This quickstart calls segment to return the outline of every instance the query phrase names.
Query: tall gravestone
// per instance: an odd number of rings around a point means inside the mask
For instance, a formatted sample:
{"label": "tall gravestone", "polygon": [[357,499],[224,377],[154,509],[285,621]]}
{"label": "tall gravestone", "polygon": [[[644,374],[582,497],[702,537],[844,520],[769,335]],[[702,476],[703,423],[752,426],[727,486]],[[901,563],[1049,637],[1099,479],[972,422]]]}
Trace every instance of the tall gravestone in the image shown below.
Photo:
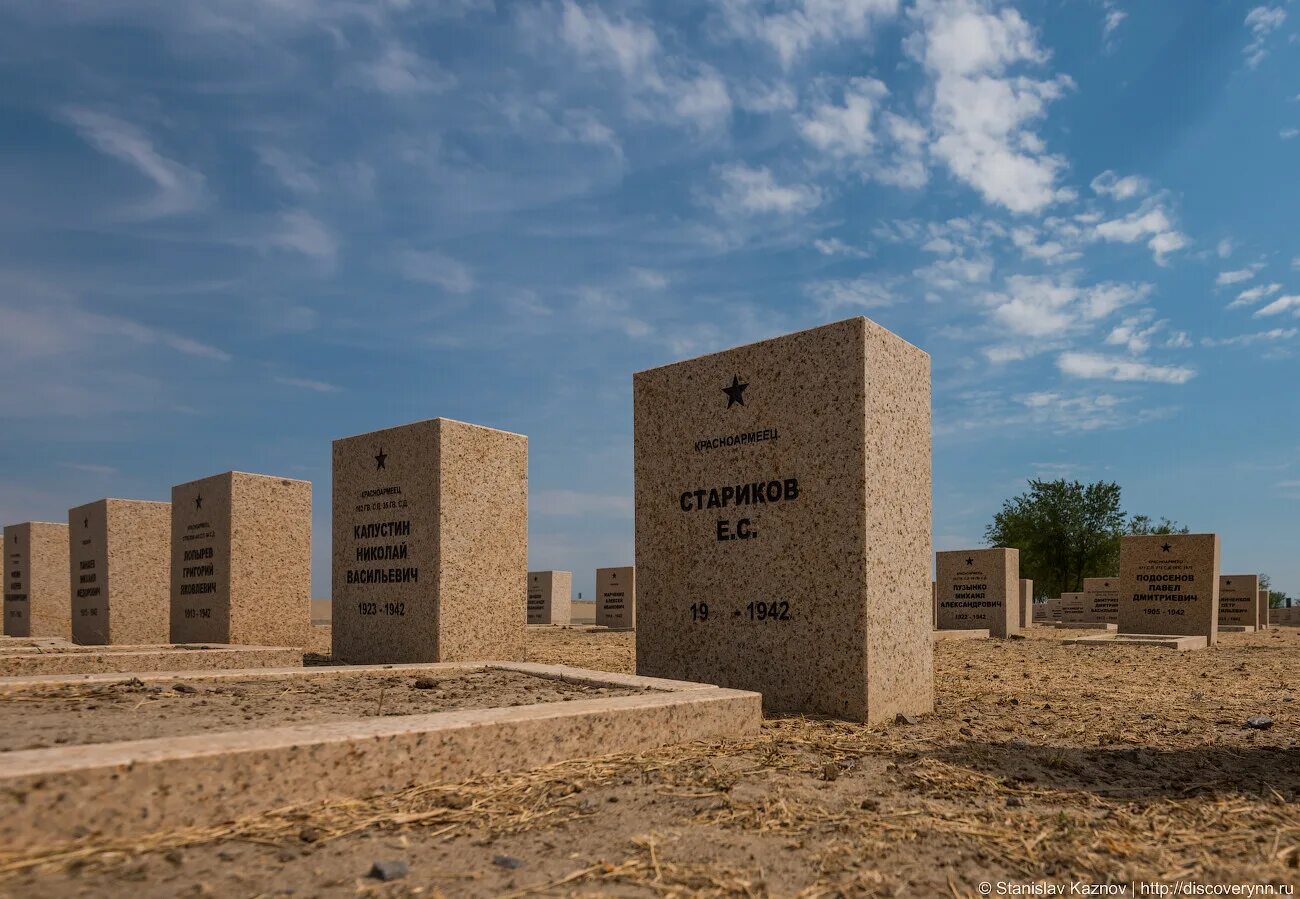
{"label": "tall gravestone", "polygon": [[1260,628],[1267,628],[1270,624],[1270,591],[1266,589],[1260,589],[1258,592],[1258,619]]}
{"label": "tall gravestone", "polygon": [[1090,623],[1118,623],[1118,616],[1120,593],[1120,583],[1118,578],[1084,578],[1085,604]]}
{"label": "tall gravestone", "polygon": [[1033,580],[1021,578],[1019,582],[1019,627],[1024,628],[1029,627],[1033,622],[1034,618],[1033,611]]}
{"label": "tall gravestone", "polygon": [[1059,596],[1056,598],[1051,598],[1046,601],[1047,611],[1047,618],[1055,622],[1060,622],[1062,613],[1061,608],[1061,600]]}
{"label": "tall gravestone", "polygon": [[932,630],[925,611],[931,540],[931,437],[929,356],[865,318],[857,318],[638,373],[634,376],[636,553],[638,587],[637,666],[639,674],[705,682],[761,692],[768,709],[823,714],[860,721],[892,720],[897,713],[919,714],[933,709]]}
{"label": "tall gravestone", "polygon": [[71,637],[71,619],[69,565],[69,534],[67,524],[42,522],[27,522],[4,527],[4,635],[23,637]]}
{"label": "tall gravestone", "polygon": [[518,603],[527,585],[527,437],[440,417],[338,440],[333,443],[332,649],[335,659],[355,663],[445,662],[524,659],[525,616]]}
{"label": "tall gravestone", "polygon": [[1089,622],[1090,610],[1086,600],[1086,593],[1077,591],[1063,592],[1060,598],[1060,624],[1068,626],[1078,626]]}
{"label": "tall gravestone", "polygon": [[990,636],[1005,637],[1019,629],[1021,597],[1018,550],[1011,547],[938,552],[936,565],[938,592],[938,630],[988,629]]}
{"label": "tall gravestone", "polygon": [[568,571],[547,570],[528,572],[527,607],[527,623],[535,625],[567,625],[571,624],[572,608],[572,573]]}
{"label": "tall gravestone", "polygon": [[1259,602],[1259,575],[1221,575],[1219,579],[1219,602],[1218,625],[1224,626],[1259,628],[1258,610]]}
{"label": "tall gravestone", "polygon": [[634,565],[596,569],[596,624],[612,628],[630,629],[635,627],[636,615],[636,578]]}
{"label": "tall gravestone", "polygon": [[311,482],[239,472],[228,472],[172,487],[171,498],[171,576],[170,635],[172,643],[208,643],[277,646],[304,646],[310,627]]}
{"label": "tall gravestone", "polygon": [[1173,535],[1127,536],[1121,539],[1119,634],[1132,634],[1205,636],[1209,645],[1217,642],[1220,540],[1216,534]]}
{"label": "tall gravestone", "polygon": [[69,510],[72,640],[79,644],[163,644],[170,640],[170,571],[171,509],[169,503],[111,499],[104,499]]}

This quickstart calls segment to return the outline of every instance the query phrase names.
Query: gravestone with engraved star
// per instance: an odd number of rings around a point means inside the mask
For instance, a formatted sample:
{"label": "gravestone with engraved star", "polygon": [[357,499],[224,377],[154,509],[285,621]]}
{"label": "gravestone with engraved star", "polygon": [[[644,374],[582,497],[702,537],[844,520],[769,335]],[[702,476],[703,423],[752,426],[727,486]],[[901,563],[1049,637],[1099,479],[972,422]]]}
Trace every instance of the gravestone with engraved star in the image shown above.
{"label": "gravestone with engraved star", "polygon": [[596,624],[612,628],[627,629],[634,628],[636,619],[636,578],[634,566],[601,568],[596,570]]}
{"label": "gravestone with engraved star", "polygon": [[1218,625],[1223,626],[1259,628],[1259,575],[1221,575],[1219,581],[1219,604]]}
{"label": "gravestone with engraved star", "polygon": [[170,563],[171,511],[169,503],[113,499],[103,499],[69,510],[72,639],[75,643],[89,645],[118,644],[163,644],[170,639]]}
{"label": "gravestone with engraved star", "polygon": [[526,614],[519,601],[527,592],[527,437],[441,417],[333,441],[332,649],[335,660],[353,663],[404,663],[523,659]]}
{"label": "gravestone with engraved star", "polygon": [[548,570],[528,572],[527,609],[527,623],[533,625],[570,625],[572,615],[572,573],[568,571]]}
{"label": "gravestone with engraved star", "polygon": [[1216,534],[1171,534],[1144,536],[1126,536],[1121,539],[1119,634],[1128,634],[1205,636],[1209,645],[1217,642],[1220,543]]}
{"label": "gravestone with engraved star", "polygon": [[938,630],[988,629],[990,636],[1005,637],[1019,630],[1020,604],[1019,551],[1010,547],[973,550],[947,551],[937,553],[936,568],[938,591]]}
{"label": "gravestone with engraved star", "polygon": [[825,714],[860,721],[892,720],[897,713],[920,714],[933,709],[932,631],[927,602],[931,535],[930,374],[928,355],[865,318],[857,318],[637,373],[634,377],[634,425],[638,673],[759,691],[768,709]]}
{"label": "gravestone with engraved star", "polygon": [[27,522],[4,527],[4,635],[21,637],[59,637],[67,639],[71,636],[71,621],[69,567],[69,529],[65,523]]}
{"label": "gravestone with engraved star", "polygon": [[310,632],[311,482],[240,472],[227,472],[171,488],[171,575],[170,634],[172,643],[210,643],[275,646],[303,646]]}
{"label": "gravestone with engraved star", "polygon": [[1072,591],[1070,592],[1063,592],[1060,598],[1060,624],[1067,627],[1076,627],[1090,622],[1090,611],[1086,599],[1086,594],[1080,591]]}
{"label": "gravestone with engraved star", "polygon": [[1095,578],[1084,578],[1083,582],[1085,599],[1086,614],[1089,623],[1118,623],[1118,613],[1120,593],[1118,578]]}

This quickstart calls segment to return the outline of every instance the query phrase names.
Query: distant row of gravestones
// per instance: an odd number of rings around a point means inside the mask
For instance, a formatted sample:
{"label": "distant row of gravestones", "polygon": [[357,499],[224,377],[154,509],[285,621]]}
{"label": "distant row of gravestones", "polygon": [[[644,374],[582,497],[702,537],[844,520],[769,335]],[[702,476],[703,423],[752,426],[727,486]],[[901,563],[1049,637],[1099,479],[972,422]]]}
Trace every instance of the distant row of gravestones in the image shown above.
{"label": "distant row of gravestones", "polygon": [[[1259,575],[1218,575],[1218,538],[1214,535],[1165,535],[1154,537],[1124,537],[1121,552],[1121,575],[1083,579],[1083,591],[1063,593],[1061,597],[1033,603],[1033,581],[1019,578],[1019,551],[1013,548],[999,548],[938,552],[933,588],[934,628],[941,630],[987,629],[991,636],[1006,636],[1037,621],[1077,628],[1110,627],[1126,634],[1205,636],[1207,645],[1216,642],[1218,630],[1241,631],[1266,627],[1270,624],[1269,591],[1261,588]],[[1282,613],[1273,623],[1290,616]]]}
{"label": "distant row of gravestones", "polygon": [[[930,568],[932,548],[931,380],[929,355],[865,318],[856,318],[637,373],[633,377],[637,673],[761,692],[768,708],[874,722],[931,711],[934,703]],[[334,658],[348,663],[524,659],[525,620],[517,606],[527,575],[527,437],[439,418],[333,442],[332,633]],[[169,570],[168,630],[171,640],[298,644],[308,607],[311,486],[303,481],[231,473],[174,487],[170,512],[170,565],[125,563],[132,537],[119,538],[88,509],[110,514],[111,501],[87,507],[82,534],[43,540],[41,524],[6,528],[6,634],[37,629],[44,554],[84,545],[100,553],[75,579],[73,618],[106,616],[110,640],[135,640],[127,597]],[[1216,536],[1125,539],[1118,621],[1143,633],[1216,632],[1219,600]],[[962,589],[941,593],[938,615],[972,615],[999,601],[1009,617],[1019,574],[995,574],[971,553],[957,561],[940,557],[963,576]],[[117,576],[132,584],[118,594]],[[112,595],[101,607],[88,600]]]}

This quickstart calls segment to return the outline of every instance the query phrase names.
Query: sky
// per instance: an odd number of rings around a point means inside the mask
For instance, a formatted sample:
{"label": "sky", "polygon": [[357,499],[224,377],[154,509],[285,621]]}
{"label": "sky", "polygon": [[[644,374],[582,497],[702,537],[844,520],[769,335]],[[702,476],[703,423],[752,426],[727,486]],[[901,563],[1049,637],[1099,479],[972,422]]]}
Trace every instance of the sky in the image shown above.
{"label": "sky", "polygon": [[469,0],[50,0],[0,0],[0,522],[66,519],[67,508],[106,496],[168,500],[171,485],[232,469],[309,479],[314,483],[314,595],[329,595],[330,440],[439,415],[527,434],[530,454],[530,567],[573,570],[575,590],[591,597],[595,567],[632,563],[632,372],[850,316],[866,315],[933,356],[935,549],[978,547],[992,514],[1033,476],[1119,481],[1127,509],[1221,534],[1223,571],[1270,573],[1276,588],[1300,595],[1300,245],[1300,3],[1223,0],[713,0],[697,3]]}

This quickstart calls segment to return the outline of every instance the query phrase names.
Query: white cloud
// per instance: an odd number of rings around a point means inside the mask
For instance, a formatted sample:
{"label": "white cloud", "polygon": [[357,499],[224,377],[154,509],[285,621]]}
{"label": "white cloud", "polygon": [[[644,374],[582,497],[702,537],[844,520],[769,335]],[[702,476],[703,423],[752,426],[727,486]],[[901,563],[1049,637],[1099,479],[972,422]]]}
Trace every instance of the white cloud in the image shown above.
{"label": "white cloud", "polygon": [[763,0],[721,0],[722,14],[729,29],[740,37],[765,43],[777,54],[783,66],[787,67],[816,45],[845,41],[859,42],[868,36],[873,25],[894,18],[898,10],[898,0],[778,0],[774,4]]}
{"label": "white cloud", "polygon": [[1231,255],[1234,248],[1233,240],[1225,238],[1220,240],[1216,248],[1218,257],[1224,259]]}
{"label": "white cloud", "polygon": [[815,282],[806,286],[805,293],[817,303],[819,312],[824,315],[847,308],[866,309],[879,308],[892,305],[895,300],[890,290],[876,278],[866,276],[848,280],[828,280]]}
{"label": "white cloud", "polygon": [[1085,288],[1078,287],[1067,277],[1016,275],[1007,278],[1004,292],[988,294],[984,300],[990,307],[993,320],[1017,335],[1036,338],[1054,338],[1085,329],[1093,323],[1103,320],[1117,310],[1145,298],[1150,290],[1148,285],[1108,282]]}
{"label": "white cloud", "polygon": [[338,392],[340,388],[326,382],[302,378],[282,376],[278,376],[273,379],[278,383],[283,385],[307,390],[319,393],[331,393]]}
{"label": "white cloud", "polygon": [[396,252],[396,261],[398,269],[405,278],[414,282],[435,285],[452,294],[465,294],[470,292],[477,286],[472,272],[466,265],[439,251],[407,249]]}
{"label": "white cloud", "polygon": [[827,256],[843,256],[861,258],[869,255],[866,251],[848,244],[838,238],[833,237],[826,239],[817,239],[812,242],[813,247],[821,254]]}
{"label": "white cloud", "polygon": [[520,14],[521,27],[528,39],[544,50],[551,46],[546,37],[553,34],[577,56],[581,64],[588,69],[615,71],[621,75],[636,101],[630,111],[633,116],[684,125],[709,133],[725,127],[732,115],[733,101],[725,80],[709,66],[690,63],[666,54],[651,23],[609,14],[599,5],[584,6],[571,0],[563,0],[558,8],[547,5],[525,6]]}
{"label": "white cloud", "polygon": [[939,260],[914,271],[914,276],[924,282],[933,290],[948,292],[963,290],[974,284],[986,283],[992,275],[994,265],[991,259],[982,256],[971,258],[957,256],[949,259]]}
{"label": "white cloud", "polygon": [[1106,7],[1106,12],[1103,24],[1103,41],[1109,46],[1116,31],[1120,25],[1127,17],[1127,13],[1112,6],[1108,3]]}
{"label": "white cloud", "polygon": [[1012,242],[1021,252],[1023,256],[1053,264],[1058,264],[1078,259],[1082,255],[1079,250],[1068,247],[1059,240],[1049,239],[1039,242],[1037,230],[1029,226],[1023,226],[1012,229],[1011,234]]}
{"label": "white cloud", "polygon": [[1124,200],[1145,194],[1149,188],[1145,179],[1132,175],[1121,177],[1117,176],[1113,171],[1107,170],[1094,178],[1089,185],[1096,194],[1108,196],[1116,200]]}
{"label": "white cloud", "polygon": [[74,127],[83,139],[97,150],[130,166],[154,185],[153,198],[130,211],[131,217],[146,218],[162,217],[191,211],[202,205],[204,198],[204,179],[202,175],[164,156],[156,150],[149,138],[133,125],[105,113],[82,107],[69,107],[62,110],[61,117]]}
{"label": "white cloud", "polygon": [[1201,342],[1205,347],[1246,346],[1263,342],[1272,342],[1291,339],[1300,333],[1300,329],[1294,328],[1281,329],[1277,328],[1271,330],[1225,338],[1203,338]]}
{"label": "white cloud", "polygon": [[1007,7],[995,12],[979,0],[920,0],[911,15],[920,29],[907,39],[908,51],[922,62],[933,79],[932,128],[936,136],[931,150],[956,177],[974,187],[987,201],[1020,213],[1037,211],[1071,194],[1056,187],[1057,176],[1065,164],[1062,158],[1045,152],[1042,141],[1029,127],[1072,83],[1066,76],[1044,81],[1009,74],[1008,69],[1018,64],[1043,64],[1048,55],[1038,47],[1034,32],[1016,10]]}
{"label": "white cloud", "polygon": [[1106,356],[1088,352],[1066,351],[1059,356],[1057,362],[1059,370],[1067,376],[1089,379],[1101,379],[1117,381],[1135,381],[1177,384],[1184,384],[1195,375],[1195,370],[1186,367],[1154,365],[1140,361]]}
{"label": "white cloud", "polygon": [[1300,315],[1300,295],[1284,295],[1255,311],[1254,317],[1266,317],[1278,314],[1288,310],[1295,309]]}
{"label": "white cloud", "polygon": [[261,164],[269,169],[284,186],[295,193],[306,195],[318,193],[320,189],[319,180],[315,171],[315,167],[310,161],[296,157],[276,147],[261,147],[256,151]]}
{"label": "white cloud", "polygon": [[1284,140],[1290,140],[1300,135],[1300,129],[1295,128],[1286,128],[1279,131],[1279,137]]}
{"label": "white cloud", "polygon": [[633,267],[629,271],[635,284],[639,287],[650,290],[664,290],[669,284],[669,278],[662,273],[648,268]]}
{"label": "white cloud", "polygon": [[449,90],[457,84],[455,76],[445,71],[434,61],[395,43],[387,45],[378,57],[360,66],[358,71],[360,83],[381,93],[396,96],[408,96],[439,93]]}
{"label": "white cloud", "polygon": [[753,168],[739,162],[718,169],[718,178],[721,183],[721,191],[712,201],[714,208],[723,215],[753,215],[764,214],[795,215],[809,212],[821,203],[821,193],[815,186],[794,184],[784,185],[778,183],[768,168]]}
{"label": "white cloud", "polygon": [[853,78],[844,88],[842,105],[829,101],[817,105],[810,115],[800,120],[800,129],[805,139],[835,159],[868,157],[877,141],[873,132],[873,120],[878,103],[889,94],[883,82],[872,78]]}
{"label": "white cloud", "polygon": [[1216,286],[1226,286],[1250,280],[1259,270],[1262,266],[1258,264],[1254,264],[1238,270],[1226,271],[1220,272],[1216,278]]}
{"label": "white cloud", "polygon": [[1253,304],[1280,291],[1283,286],[1279,283],[1273,283],[1266,285],[1261,285],[1242,291],[1226,308],[1235,308]]}
{"label": "white cloud", "polygon": [[1125,243],[1134,243],[1145,240],[1157,263],[1164,264],[1167,255],[1185,247],[1188,243],[1186,236],[1177,231],[1162,207],[1147,205],[1122,218],[1101,222],[1094,227],[1095,236],[1104,240]]}
{"label": "white cloud", "polygon": [[281,214],[278,220],[278,227],[267,237],[271,245],[332,264],[338,252],[338,240],[329,229],[317,218],[304,210],[292,210]]}
{"label": "white cloud", "polygon": [[1257,6],[1251,9],[1243,22],[1251,33],[1251,39],[1243,51],[1250,66],[1255,68],[1267,55],[1265,44],[1269,34],[1281,26],[1286,21],[1286,11],[1280,7]]}
{"label": "white cloud", "polygon": [[1111,330],[1104,342],[1108,345],[1125,347],[1131,355],[1140,355],[1149,350],[1155,337],[1166,327],[1167,321],[1152,321],[1150,313],[1142,315],[1134,316],[1125,319]]}

